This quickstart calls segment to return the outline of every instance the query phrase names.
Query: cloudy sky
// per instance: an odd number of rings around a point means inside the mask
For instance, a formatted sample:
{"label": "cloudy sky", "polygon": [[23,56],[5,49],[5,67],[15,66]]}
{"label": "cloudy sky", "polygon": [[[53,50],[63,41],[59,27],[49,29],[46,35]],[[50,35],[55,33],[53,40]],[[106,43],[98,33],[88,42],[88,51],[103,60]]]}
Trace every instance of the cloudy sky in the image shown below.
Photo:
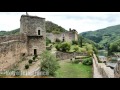
{"label": "cloudy sky", "polygon": [[[46,20],[52,21],[53,22],[61,26],[67,30],[70,28],[75,29],[80,33],[83,32],[88,31],[92,31],[103,28],[114,25],[116,25],[120,24],[120,12],[28,12],[29,15],[33,15],[46,18]],[[20,16],[24,14],[26,14],[26,12],[0,12],[0,31],[3,30],[8,31],[16,29],[20,27]]]}

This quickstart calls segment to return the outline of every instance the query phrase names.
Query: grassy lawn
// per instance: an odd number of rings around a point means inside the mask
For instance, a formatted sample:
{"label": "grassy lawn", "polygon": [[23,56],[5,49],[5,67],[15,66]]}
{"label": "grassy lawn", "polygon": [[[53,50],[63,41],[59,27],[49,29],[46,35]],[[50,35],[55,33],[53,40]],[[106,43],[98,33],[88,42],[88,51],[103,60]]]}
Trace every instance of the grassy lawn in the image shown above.
{"label": "grassy lawn", "polygon": [[92,66],[88,66],[81,64],[83,63],[77,64],[73,64],[69,62],[61,61],[59,61],[61,68],[56,71],[56,77],[59,78],[92,78]]}

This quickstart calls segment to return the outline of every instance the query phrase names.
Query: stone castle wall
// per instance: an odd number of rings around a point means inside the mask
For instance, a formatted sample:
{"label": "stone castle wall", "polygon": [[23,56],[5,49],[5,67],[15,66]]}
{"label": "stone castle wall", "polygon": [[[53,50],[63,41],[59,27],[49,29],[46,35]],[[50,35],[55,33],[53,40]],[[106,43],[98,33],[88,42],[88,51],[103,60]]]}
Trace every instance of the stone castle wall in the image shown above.
{"label": "stone castle wall", "polygon": [[6,42],[9,41],[16,40],[26,42],[27,40],[27,36],[24,34],[20,34],[18,35],[14,35],[4,36],[0,36],[0,43]]}
{"label": "stone castle wall", "polygon": [[77,33],[71,31],[67,31],[67,32],[60,33],[60,34],[46,33],[46,37],[52,41],[50,42],[55,42],[55,41],[57,38],[61,40],[62,42],[63,40],[63,35],[65,40],[65,41],[70,42],[72,42],[72,40],[76,40],[77,41],[78,40],[78,36]]}
{"label": "stone castle wall", "polygon": [[9,36],[0,36],[0,43],[5,42],[12,40],[20,40],[20,35],[11,35]]}
{"label": "stone castle wall", "polygon": [[0,71],[3,70],[10,69],[13,65],[21,60],[23,55],[25,56],[27,54],[26,43],[16,40],[11,40],[13,41],[9,41],[2,43],[0,43]]}
{"label": "stone castle wall", "polygon": [[[46,35],[45,24],[45,20],[46,19],[35,16],[32,16],[22,15],[20,21],[21,21],[20,24],[20,33],[19,35],[15,35],[7,36],[0,37],[0,70],[6,70],[11,68],[17,63],[24,57],[30,55],[34,55],[34,49],[37,49],[37,54],[41,54],[45,49],[46,51]],[[40,31],[40,35],[39,36],[38,31]]]}

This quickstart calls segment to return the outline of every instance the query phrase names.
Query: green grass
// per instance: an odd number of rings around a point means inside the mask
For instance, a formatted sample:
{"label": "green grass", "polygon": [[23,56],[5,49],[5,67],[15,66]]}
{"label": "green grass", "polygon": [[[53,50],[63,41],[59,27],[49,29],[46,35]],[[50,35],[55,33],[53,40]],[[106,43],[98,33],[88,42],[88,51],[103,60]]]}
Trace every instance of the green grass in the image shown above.
{"label": "green grass", "polygon": [[81,64],[83,63],[78,64],[74,64],[70,62],[68,62],[60,61],[60,64],[61,68],[56,71],[56,77],[59,78],[92,78],[92,66],[88,66]]}

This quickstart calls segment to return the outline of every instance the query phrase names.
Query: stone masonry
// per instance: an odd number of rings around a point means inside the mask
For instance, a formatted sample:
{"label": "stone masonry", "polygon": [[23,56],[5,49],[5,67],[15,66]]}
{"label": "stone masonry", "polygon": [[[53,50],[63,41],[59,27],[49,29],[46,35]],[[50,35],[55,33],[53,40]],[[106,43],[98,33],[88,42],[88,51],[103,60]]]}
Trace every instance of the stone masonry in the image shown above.
{"label": "stone masonry", "polygon": [[38,17],[36,16],[22,15],[20,21],[20,33],[19,35],[5,36],[0,37],[0,71],[4,70],[9,69],[18,62],[23,58],[21,57],[34,56],[32,55],[37,55],[41,54],[45,49],[46,51],[46,35],[45,22],[45,18]]}
{"label": "stone masonry", "polygon": [[50,42],[55,42],[57,38],[58,39],[62,41],[63,41],[64,38],[64,41],[71,42],[72,42],[72,40],[78,41],[78,33],[74,28],[73,30],[69,29],[70,30],[59,34],[47,33],[46,32],[46,37],[52,41]]}

